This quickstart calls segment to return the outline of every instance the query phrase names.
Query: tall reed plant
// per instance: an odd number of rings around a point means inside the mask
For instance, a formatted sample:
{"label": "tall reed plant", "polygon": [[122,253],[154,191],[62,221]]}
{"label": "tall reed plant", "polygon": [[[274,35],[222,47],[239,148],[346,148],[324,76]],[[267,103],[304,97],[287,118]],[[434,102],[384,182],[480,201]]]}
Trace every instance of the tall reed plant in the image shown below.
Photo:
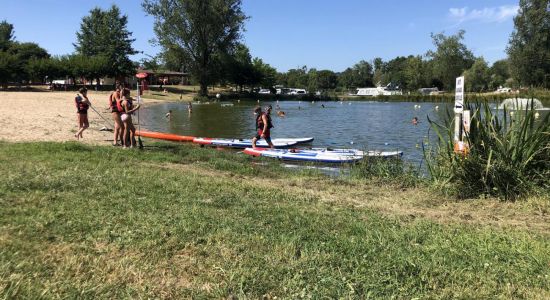
{"label": "tall reed plant", "polygon": [[477,197],[483,195],[489,195],[508,200],[512,200],[531,193],[550,193],[550,113],[542,111],[543,116],[539,119],[541,113],[530,107],[526,107],[520,110],[492,109],[488,101],[471,103],[466,105],[471,112],[471,124],[469,133],[465,133],[465,140],[469,146],[468,154],[459,154],[454,152],[453,141],[454,119],[448,111],[448,117],[441,123],[429,119],[432,129],[436,132],[439,142],[437,148],[424,151],[430,175],[435,182],[454,185],[457,195],[462,198]]}

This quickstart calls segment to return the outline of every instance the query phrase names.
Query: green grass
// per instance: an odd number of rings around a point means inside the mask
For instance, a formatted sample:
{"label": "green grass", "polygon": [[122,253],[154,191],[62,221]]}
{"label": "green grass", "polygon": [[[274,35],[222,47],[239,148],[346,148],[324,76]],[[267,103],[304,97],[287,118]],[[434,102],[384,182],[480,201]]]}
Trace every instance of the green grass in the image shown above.
{"label": "green grass", "polygon": [[[234,296],[241,298],[279,297],[285,298],[546,298],[550,296],[550,245],[547,233],[532,233],[520,230],[500,230],[490,227],[455,224],[441,225],[428,220],[385,216],[376,211],[348,204],[327,202],[292,185],[293,180],[311,180],[311,184],[339,184],[343,198],[352,185],[344,179],[326,179],[314,174],[284,171],[280,167],[253,163],[258,161],[232,153],[186,146],[170,146],[159,144],[142,152],[69,143],[45,143],[23,144],[0,143],[0,294],[2,298],[224,298]],[[269,184],[271,180],[288,181],[287,189]]]}

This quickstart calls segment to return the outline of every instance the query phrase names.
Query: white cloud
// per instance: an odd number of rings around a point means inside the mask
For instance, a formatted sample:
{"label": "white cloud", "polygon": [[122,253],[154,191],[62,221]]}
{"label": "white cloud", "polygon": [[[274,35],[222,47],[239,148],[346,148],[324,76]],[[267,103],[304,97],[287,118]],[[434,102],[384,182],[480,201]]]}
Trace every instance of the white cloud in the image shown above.
{"label": "white cloud", "polygon": [[449,18],[458,24],[470,21],[476,21],[488,23],[499,22],[503,22],[515,16],[519,10],[519,6],[515,5],[503,5],[505,6],[493,7],[488,7],[481,9],[474,9],[470,10],[468,7],[458,8],[449,8]]}

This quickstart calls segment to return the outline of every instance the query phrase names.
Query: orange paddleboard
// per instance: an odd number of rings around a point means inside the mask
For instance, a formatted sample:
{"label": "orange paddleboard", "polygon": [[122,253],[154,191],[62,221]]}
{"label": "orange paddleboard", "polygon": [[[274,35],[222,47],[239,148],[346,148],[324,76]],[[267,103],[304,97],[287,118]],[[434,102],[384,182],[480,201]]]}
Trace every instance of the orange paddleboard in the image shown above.
{"label": "orange paddleboard", "polygon": [[136,135],[138,136],[151,138],[165,140],[169,141],[184,142],[192,142],[195,137],[191,136],[185,136],[167,133],[153,132],[146,131],[140,130],[142,131],[136,131]]}

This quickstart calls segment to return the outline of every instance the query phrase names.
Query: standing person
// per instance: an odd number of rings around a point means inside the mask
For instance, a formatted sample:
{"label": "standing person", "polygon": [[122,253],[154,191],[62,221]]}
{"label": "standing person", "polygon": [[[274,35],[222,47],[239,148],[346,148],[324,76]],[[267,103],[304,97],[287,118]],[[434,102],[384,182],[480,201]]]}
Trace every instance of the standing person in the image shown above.
{"label": "standing person", "polygon": [[192,103],[190,102],[188,102],[188,113],[191,114],[193,109],[192,107]]}
{"label": "standing person", "polygon": [[[110,107],[112,117],[114,121],[114,127],[113,146],[118,146],[123,144],[123,130],[124,126],[121,119],[121,115],[122,111],[119,110],[117,105],[121,100],[121,85],[117,83],[115,91],[112,92],[109,97],[109,109]],[[118,140],[121,140],[119,145]]]}
{"label": "standing person", "polygon": [[122,100],[120,104],[119,110],[123,112],[121,115],[121,121],[123,122],[124,126],[123,144],[124,148],[130,147],[132,148],[136,146],[135,135],[135,127],[132,121],[132,116],[133,112],[134,112],[140,108],[139,104],[135,106],[133,104],[133,100],[130,96],[130,89],[123,89],[122,96]]}
{"label": "standing person", "polygon": [[270,135],[271,128],[273,128],[272,122],[270,114],[271,114],[272,106],[268,105],[263,113],[261,112],[261,108],[257,107],[255,110],[256,118],[256,124],[257,134],[252,141],[252,146],[255,150],[257,140],[261,139],[261,138],[265,139],[270,148],[275,148],[271,140]]}
{"label": "standing person", "polygon": [[78,132],[75,135],[76,139],[83,138],[82,132],[89,127],[89,124],[87,112],[90,106],[90,102],[87,96],[87,88],[81,88],[78,93],[75,97],[75,103],[77,110],[77,120],[79,128]]}

